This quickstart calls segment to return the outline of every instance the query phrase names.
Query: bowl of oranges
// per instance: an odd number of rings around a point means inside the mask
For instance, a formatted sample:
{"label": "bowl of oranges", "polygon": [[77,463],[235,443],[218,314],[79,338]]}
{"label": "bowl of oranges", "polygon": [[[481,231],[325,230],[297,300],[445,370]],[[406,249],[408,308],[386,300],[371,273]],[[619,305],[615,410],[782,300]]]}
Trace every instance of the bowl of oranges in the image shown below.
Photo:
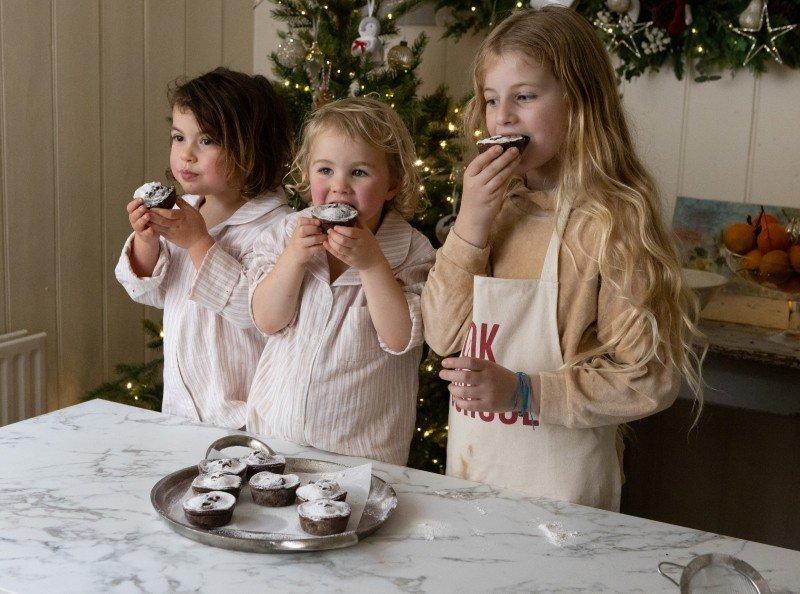
{"label": "bowl of oranges", "polygon": [[748,221],[731,224],[723,230],[722,238],[725,248],[723,254],[732,272],[747,281],[757,284],[768,292],[777,293],[776,297],[794,299],[800,299],[800,222],[795,218],[783,224],[776,216],[765,213],[762,207],[760,214],[754,219],[748,216]]}

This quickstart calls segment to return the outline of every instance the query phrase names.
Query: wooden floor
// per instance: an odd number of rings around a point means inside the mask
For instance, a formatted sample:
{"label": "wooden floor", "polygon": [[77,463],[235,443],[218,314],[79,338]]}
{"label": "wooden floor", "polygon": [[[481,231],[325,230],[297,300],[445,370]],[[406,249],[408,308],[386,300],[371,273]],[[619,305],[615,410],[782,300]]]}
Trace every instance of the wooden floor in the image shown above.
{"label": "wooden floor", "polygon": [[637,516],[774,545],[800,550],[800,415],[787,416],[712,405],[706,405],[698,428],[688,433],[693,413],[690,401],[679,400],[669,410],[631,424],[632,433],[626,441],[625,466],[627,481],[623,488],[621,512]]}

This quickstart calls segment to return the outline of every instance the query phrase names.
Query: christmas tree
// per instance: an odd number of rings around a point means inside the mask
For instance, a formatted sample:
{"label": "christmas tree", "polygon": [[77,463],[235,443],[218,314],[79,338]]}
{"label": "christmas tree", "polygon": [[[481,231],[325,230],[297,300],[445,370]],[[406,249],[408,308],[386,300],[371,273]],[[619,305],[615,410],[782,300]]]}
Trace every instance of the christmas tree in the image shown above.
{"label": "christmas tree", "polygon": [[[148,362],[137,364],[128,364],[120,363],[115,368],[118,377],[115,379],[87,392],[84,396],[83,401],[99,398],[152,410],[161,410],[163,387],[162,375],[163,371],[163,357],[159,356]],[[143,328],[149,338],[147,345],[149,349],[160,352],[163,344],[163,332],[160,323],[147,319],[143,319]]]}

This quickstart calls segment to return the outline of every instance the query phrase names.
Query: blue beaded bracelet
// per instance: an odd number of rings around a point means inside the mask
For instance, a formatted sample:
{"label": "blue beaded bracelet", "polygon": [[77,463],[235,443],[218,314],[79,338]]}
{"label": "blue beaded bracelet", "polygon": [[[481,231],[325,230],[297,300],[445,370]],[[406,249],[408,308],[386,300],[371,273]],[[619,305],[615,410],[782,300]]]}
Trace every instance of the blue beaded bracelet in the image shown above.
{"label": "blue beaded bracelet", "polygon": [[531,400],[532,396],[532,390],[530,377],[525,372],[516,372],[517,380],[517,402],[519,405],[518,413],[523,414],[530,411]]}

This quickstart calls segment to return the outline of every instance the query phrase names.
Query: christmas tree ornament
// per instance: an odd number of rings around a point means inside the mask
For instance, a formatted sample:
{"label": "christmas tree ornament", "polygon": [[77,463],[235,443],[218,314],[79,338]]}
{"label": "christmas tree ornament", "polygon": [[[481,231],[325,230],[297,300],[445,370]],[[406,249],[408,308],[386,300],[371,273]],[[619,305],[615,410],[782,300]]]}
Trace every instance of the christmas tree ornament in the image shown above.
{"label": "christmas tree ornament", "polygon": [[361,84],[359,80],[355,78],[350,84],[348,89],[348,93],[350,97],[356,97],[360,95],[361,89]]}
{"label": "christmas tree ornament", "polygon": [[547,6],[554,6],[571,7],[575,2],[575,0],[530,0],[530,7],[539,10]]}
{"label": "christmas tree ornament", "polygon": [[398,7],[402,4],[403,0],[385,0],[381,2],[378,11],[378,17],[381,18],[387,17],[391,19],[397,17],[397,11]]}
{"label": "christmas tree ornament", "polygon": [[660,28],[655,27],[651,28],[648,28],[644,30],[645,41],[642,42],[641,46],[645,54],[648,55],[656,54],[666,50],[669,46],[669,38],[666,31]]}
{"label": "christmas tree ornament", "polygon": [[278,63],[282,66],[286,68],[294,69],[302,62],[306,55],[306,49],[300,39],[294,36],[294,34],[290,31],[283,40],[280,41],[275,52]]}
{"label": "christmas tree ornament", "polygon": [[312,100],[314,109],[318,109],[333,100],[332,92],[330,90],[330,81],[331,65],[328,64],[323,66],[321,74],[319,87],[316,87],[312,95]]}
{"label": "christmas tree ornament", "polygon": [[630,0],[630,6],[627,12],[627,15],[633,23],[636,23],[639,19],[641,7],[640,4],[640,0]]}
{"label": "christmas tree ornament", "polygon": [[611,12],[621,14],[626,14],[630,19],[634,23],[638,21],[640,10],[640,0],[606,0],[606,5]]}
{"label": "christmas tree ornament", "polygon": [[446,7],[436,11],[435,16],[435,24],[437,27],[448,28],[455,23],[455,19],[453,9],[450,7]]}
{"label": "christmas tree ornament", "polygon": [[[797,23],[773,28],[770,21],[768,6],[768,2],[764,0],[756,23],[754,27],[731,28],[735,33],[750,40],[751,44],[743,63],[744,67],[764,49],[778,64],[784,64],[775,41],[797,27]],[[751,23],[750,14],[751,8],[761,0],[752,0],[740,17],[740,24],[744,13],[748,13],[745,22]]]}
{"label": "christmas tree ornament", "polygon": [[399,44],[391,48],[387,55],[387,61],[390,68],[394,70],[406,72],[412,69],[414,62],[414,55],[412,51],[409,47],[406,41],[401,41]]}
{"label": "christmas tree ornament", "polygon": [[613,12],[622,13],[627,12],[630,8],[631,0],[607,0],[606,2],[607,8]]}
{"label": "christmas tree ornament", "polygon": [[328,86],[320,86],[312,93],[312,98],[314,109],[318,109],[324,105],[332,101],[333,97],[331,92]]}
{"label": "christmas tree ornament", "polygon": [[641,23],[637,23],[629,16],[630,12],[623,14],[620,18],[615,20],[611,13],[604,11],[600,11],[594,21],[594,25],[600,29],[605,35],[608,41],[610,50],[615,50],[621,46],[625,48],[632,53],[638,58],[642,58],[638,43],[635,38],[639,33],[645,30],[652,25],[652,21]]}
{"label": "christmas tree ornament", "polygon": [[380,21],[374,16],[375,4],[375,0],[368,0],[367,5],[367,9],[368,15],[362,19],[358,26],[359,36],[351,45],[351,54],[354,56],[359,56],[370,60],[374,66],[380,66],[383,62],[383,48],[381,40],[379,39],[380,29]]}
{"label": "christmas tree ornament", "polygon": [[748,30],[757,30],[760,28],[761,16],[763,9],[763,0],[751,0],[743,12],[739,14],[738,21],[741,27]]}
{"label": "christmas tree ornament", "polygon": [[304,64],[304,68],[312,82],[317,80],[322,70],[324,63],[324,58],[325,57],[314,40],[305,57]]}
{"label": "christmas tree ornament", "polygon": [[669,34],[669,35],[677,37],[683,34],[690,21],[690,12],[688,17],[687,14],[688,7],[685,2],[685,0],[676,0],[672,18],[665,28]]}

